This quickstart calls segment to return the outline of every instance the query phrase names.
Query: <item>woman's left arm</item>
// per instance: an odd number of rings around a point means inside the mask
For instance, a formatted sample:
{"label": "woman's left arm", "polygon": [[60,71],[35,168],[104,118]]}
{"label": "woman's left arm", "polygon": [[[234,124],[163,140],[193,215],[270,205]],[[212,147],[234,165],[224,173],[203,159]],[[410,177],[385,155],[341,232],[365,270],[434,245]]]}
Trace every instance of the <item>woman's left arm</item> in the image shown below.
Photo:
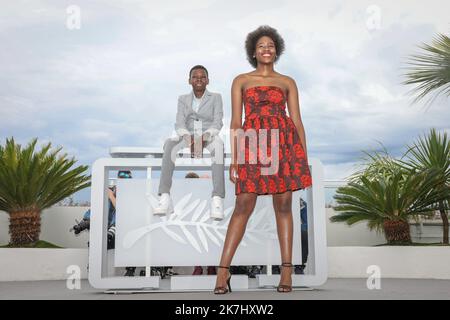
{"label": "woman's left arm", "polygon": [[301,118],[300,108],[299,97],[298,89],[296,83],[292,78],[288,78],[287,106],[288,106],[289,115],[293,122],[298,132],[305,154],[307,160],[307,150],[305,132],[303,124]]}

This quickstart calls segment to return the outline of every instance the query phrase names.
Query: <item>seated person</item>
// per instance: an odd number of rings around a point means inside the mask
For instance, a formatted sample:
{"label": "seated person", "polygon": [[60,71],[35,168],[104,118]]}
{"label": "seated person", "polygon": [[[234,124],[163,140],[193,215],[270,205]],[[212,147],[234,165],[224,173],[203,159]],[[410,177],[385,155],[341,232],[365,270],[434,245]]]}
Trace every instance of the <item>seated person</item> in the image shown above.
{"label": "seated person", "polygon": [[[167,139],[164,145],[164,152],[163,156],[160,181],[158,193],[160,197],[158,205],[153,211],[154,214],[161,215],[169,214],[173,212],[173,205],[170,196],[170,192],[176,157],[178,151],[186,147],[193,147],[195,156],[199,156],[203,152],[203,148],[207,148],[211,152],[212,166],[212,178],[213,186],[210,217],[216,219],[223,219],[223,199],[225,195],[224,172],[224,149],[223,142],[218,135],[223,125],[223,110],[221,94],[209,92],[206,88],[209,82],[208,76],[208,72],[205,67],[198,65],[192,68],[189,73],[189,83],[192,87],[192,93],[179,96],[175,127],[178,137]],[[201,135],[196,135],[197,131],[201,132]]]}

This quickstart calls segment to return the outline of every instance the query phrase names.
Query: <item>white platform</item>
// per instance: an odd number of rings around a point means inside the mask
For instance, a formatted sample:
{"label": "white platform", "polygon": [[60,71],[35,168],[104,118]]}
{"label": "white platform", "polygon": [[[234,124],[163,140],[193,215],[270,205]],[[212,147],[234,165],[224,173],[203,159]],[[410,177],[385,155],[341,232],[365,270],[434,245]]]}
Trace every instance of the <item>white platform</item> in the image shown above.
{"label": "white platform", "polygon": [[[107,214],[106,188],[108,181],[108,174],[110,170],[147,170],[147,179],[151,177],[151,170],[161,168],[161,151],[147,149],[146,158],[134,158],[129,155],[132,150],[114,150],[119,155],[125,156],[128,152],[128,158],[106,158],[98,159],[94,164],[92,169],[91,206],[91,220],[89,269],[89,280],[92,286],[99,289],[119,289],[123,288],[140,289],[158,285],[147,277],[116,279],[107,274],[106,230]],[[309,281],[302,281],[302,285],[319,286],[326,282],[327,276],[326,222],[325,204],[323,182],[323,166],[318,159],[313,158],[309,160],[313,183],[312,188],[307,191],[309,240],[309,252],[308,263],[312,273],[300,276]],[[196,159],[182,158],[176,160],[177,170],[209,170],[211,159]],[[200,280],[199,278],[178,280],[174,276],[174,288],[189,287],[193,290],[205,287],[212,288],[210,280]],[[268,257],[266,263],[261,263],[261,257],[254,261],[249,256],[246,262],[239,265],[250,265],[273,264],[273,257]],[[236,276],[236,287],[245,286],[245,281]],[[278,284],[278,276],[268,275],[272,284]],[[147,266],[170,265],[178,265],[164,262],[160,264],[146,264]],[[225,158],[225,171],[229,167],[230,159]],[[194,265],[199,261],[186,261],[186,263]],[[254,254],[266,254],[258,251]],[[204,282],[196,285],[196,281]],[[176,251],[170,254],[177,255]],[[145,152],[140,152],[141,157]],[[219,256],[215,260],[219,261]],[[241,285],[238,281],[243,281]],[[228,196],[233,197],[230,193]]]}
{"label": "white platform", "polygon": [[[171,290],[213,290],[215,286],[216,279],[216,275],[197,275],[195,276],[175,276],[171,278]],[[249,278],[245,275],[233,275],[231,279],[231,288],[241,290],[249,288]]]}

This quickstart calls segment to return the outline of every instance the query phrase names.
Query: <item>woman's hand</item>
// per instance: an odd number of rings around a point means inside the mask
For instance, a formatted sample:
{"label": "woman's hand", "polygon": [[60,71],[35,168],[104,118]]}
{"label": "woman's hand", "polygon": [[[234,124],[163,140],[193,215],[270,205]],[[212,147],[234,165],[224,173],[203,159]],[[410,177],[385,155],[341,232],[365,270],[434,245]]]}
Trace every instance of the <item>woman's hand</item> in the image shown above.
{"label": "woman's hand", "polygon": [[238,174],[238,165],[234,163],[233,162],[230,166],[230,172],[229,170],[230,178],[231,182],[235,184],[237,180]]}

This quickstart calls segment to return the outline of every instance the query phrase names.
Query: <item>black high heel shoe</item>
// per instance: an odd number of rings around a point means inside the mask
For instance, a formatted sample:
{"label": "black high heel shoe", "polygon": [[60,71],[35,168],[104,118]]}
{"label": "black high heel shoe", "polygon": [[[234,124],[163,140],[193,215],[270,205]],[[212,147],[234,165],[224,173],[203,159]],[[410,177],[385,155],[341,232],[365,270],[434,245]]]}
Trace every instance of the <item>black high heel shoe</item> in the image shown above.
{"label": "black high heel shoe", "polygon": [[[214,290],[214,294],[225,294],[229,292],[231,293],[232,292],[230,282],[231,278],[231,274],[229,271],[229,275],[227,281],[227,287],[216,287]],[[231,269],[229,267],[219,266],[218,267],[218,268],[229,269],[227,270]]]}
{"label": "black high heel shoe", "polygon": [[[277,288],[277,292],[284,293],[288,293],[292,291],[292,285],[285,285],[279,284]],[[282,267],[286,267],[293,268],[293,267],[292,263],[282,263],[281,265]]]}

